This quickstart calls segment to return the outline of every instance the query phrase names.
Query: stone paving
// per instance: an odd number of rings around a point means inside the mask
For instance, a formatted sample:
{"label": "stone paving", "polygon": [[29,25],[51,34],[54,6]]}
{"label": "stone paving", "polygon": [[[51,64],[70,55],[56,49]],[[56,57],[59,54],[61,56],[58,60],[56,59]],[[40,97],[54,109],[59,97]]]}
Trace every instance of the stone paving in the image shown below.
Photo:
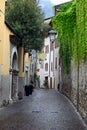
{"label": "stone paving", "polygon": [[87,130],[87,128],[85,124],[73,106],[67,98],[58,92],[54,90],[36,89],[38,90],[34,90],[33,94],[26,97],[26,95],[23,100],[19,100],[19,101],[5,108],[1,108],[0,111],[0,130]]}

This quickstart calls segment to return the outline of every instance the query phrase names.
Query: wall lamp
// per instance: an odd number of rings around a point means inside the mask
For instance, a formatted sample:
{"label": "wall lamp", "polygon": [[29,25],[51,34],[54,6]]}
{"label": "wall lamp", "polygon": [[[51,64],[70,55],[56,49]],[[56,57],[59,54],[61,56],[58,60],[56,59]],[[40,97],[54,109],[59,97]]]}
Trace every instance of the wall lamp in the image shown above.
{"label": "wall lamp", "polygon": [[51,30],[48,32],[50,39],[51,42],[53,43],[55,40],[57,32],[56,31],[52,29],[53,30]]}

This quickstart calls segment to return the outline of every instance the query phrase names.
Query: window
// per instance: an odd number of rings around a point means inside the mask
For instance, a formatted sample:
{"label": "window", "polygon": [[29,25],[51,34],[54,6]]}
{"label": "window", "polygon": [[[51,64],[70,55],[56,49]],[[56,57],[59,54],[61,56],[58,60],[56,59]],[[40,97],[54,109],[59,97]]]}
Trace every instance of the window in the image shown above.
{"label": "window", "polygon": [[45,71],[48,71],[48,63],[46,63],[45,66]]}
{"label": "window", "polygon": [[55,59],[55,69],[57,69],[57,56]]}
{"label": "window", "polygon": [[45,46],[45,53],[48,53],[49,51],[49,45]]}
{"label": "window", "polygon": [[33,63],[32,65],[32,73],[33,71]]}
{"label": "window", "polygon": [[50,51],[54,50],[53,49],[53,43],[51,43],[50,46]]}
{"label": "window", "polygon": [[53,63],[51,61],[51,71],[53,71]]}

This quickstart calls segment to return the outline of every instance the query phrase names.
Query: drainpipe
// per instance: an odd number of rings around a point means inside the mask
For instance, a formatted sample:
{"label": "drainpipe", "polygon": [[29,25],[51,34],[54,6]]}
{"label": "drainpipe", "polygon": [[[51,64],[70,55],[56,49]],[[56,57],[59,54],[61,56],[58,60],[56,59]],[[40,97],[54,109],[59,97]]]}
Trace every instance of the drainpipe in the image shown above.
{"label": "drainpipe", "polygon": [[50,74],[51,62],[51,42],[49,45],[49,89],[50,87]]}

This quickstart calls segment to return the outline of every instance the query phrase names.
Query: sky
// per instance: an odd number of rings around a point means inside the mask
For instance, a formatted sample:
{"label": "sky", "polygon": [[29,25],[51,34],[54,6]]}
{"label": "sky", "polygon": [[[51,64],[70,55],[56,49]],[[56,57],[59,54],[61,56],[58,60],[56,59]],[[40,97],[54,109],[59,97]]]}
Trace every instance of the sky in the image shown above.
{"label": "sky", "polygon": [[70,0],[50,0],[53,4],[54,5],[60,4],[68,1],[72,1]]}
{"label": "sky", "polygon": [[56,5],[70,1],[72,0],[39,0],[39,5],[42,9],[44,13],[46,19],[47,18],[54,16],[54,11],[53,6]]}

